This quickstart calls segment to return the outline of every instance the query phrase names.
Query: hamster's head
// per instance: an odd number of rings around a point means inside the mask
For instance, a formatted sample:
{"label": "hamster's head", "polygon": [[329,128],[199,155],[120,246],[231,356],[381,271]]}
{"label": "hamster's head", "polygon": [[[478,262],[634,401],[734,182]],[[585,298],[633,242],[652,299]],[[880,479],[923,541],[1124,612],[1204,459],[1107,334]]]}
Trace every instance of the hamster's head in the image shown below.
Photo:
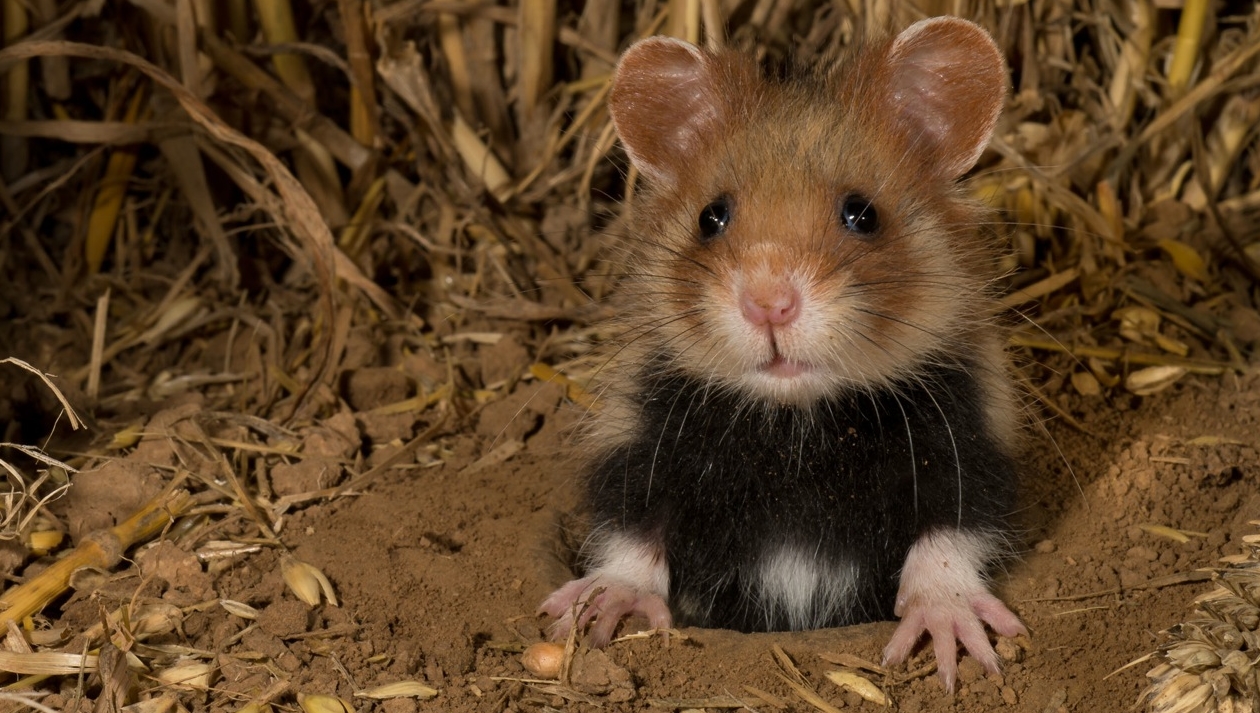
{"label": "hamster's head", "polygon": [[928,360],[964,357],[961,337],[988,317],[987,287],[995,264],[985,229],[988,213],[960,197],[954,181],[975,164],[990,138],[1006,96],[1006,74],[1002,55],[986,32],[956,17],[918,22],[894,38],[859,49],[844,62],[800,79],[765,79],[752,58],[733,52],[710,52],[673,39],[651,38],[632,45],[618,65],[609,102],[610,113],[629,157],[649,184],[636,197],[632,242],[638,247],[626,287],[632,306],[632,351],[645,360],[661,360],[701,381],[763,402],[808,405],[846,389],[866,389],[910,376]]}

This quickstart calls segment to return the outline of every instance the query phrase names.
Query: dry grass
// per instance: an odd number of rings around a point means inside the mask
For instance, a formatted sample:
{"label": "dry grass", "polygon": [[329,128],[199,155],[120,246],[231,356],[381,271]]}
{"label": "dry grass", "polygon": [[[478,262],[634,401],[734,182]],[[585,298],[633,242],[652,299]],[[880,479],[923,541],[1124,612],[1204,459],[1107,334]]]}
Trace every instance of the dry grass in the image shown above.
{"label": "dry grass", "polygon": [[1256,657],[1260,641],[1260,535],[1253,534],[1243,538],[1248,551],[1227,558],[1212,574],[1216,587],[1196,598],[1192,614],[1183,622],[1162,633],[1158,651],[1133,664],[1152,661],[1156,664],[1147,674],[1150,684],[1141,697],[1150,713],[1240,713],[1254,711],[1260,700],[1260,680],[1256,675]]}
{"label": "dry grass", "polygon": [[[14,354],[63,377],[62,385],[98,413],[131,414],[131,403],[201,394],[201,413],[148,433],[123,418],[102,427],[109,438],[64,459],[81,466],[128,451],[144,438],[166,437],[177,465],[163,472],[193,493],[158,502],[166,532],[209,562],[252,547],[280,547],[276,533],[291,508],[344,494],[393,464],[441,462],[444,453],[434,439],[520,380],[567,375],[571,399],[594,366],[590,348],[605,338],[602,301],[615,287],[612,238],[634,185],[603,105],[617,53],[635,39],[661,31],[712,45],[727,43],[770,56],[824,57],[860,35],[947,11],[977,20],[992,31],[1012,64],[1014,82],[1006,116],[971,185],[1011,219],[1012,346],[1034,363],[1065,353],[1066,372],[1028,375],[1052,409],[1058,391],[1154,393],[1188,373],[1221,374],[1248,368],[1260,337],[1256,279],[1260,274],[1259,11],[1250,3],[1047,0],[820,3],[801,0],[686,0],[569,4],[543,0],[506,3],[340,0],[313,8],[285,0],[80,2],[5,0],[0,226],[10,321],[0,327]],[[8,644],[20,659],[54,643],[92,652],[100,677],[80,677],[80,695],[164,707],[214,692],[212,653],[145,646],[145,640],[176,627],[183,612],[136,612],[108,618],[101,632],[64,632],[48,641],[10,629]],[[381,411],[412,414],[424,426],[384,464],[365,468],[355,439],[324,423],[339,411],[343,375],[362,364],[352,346],[360,330],[427,365],[407,373],[416,393]],[[31,477],[5,462],[10,484],[2,535],[28,542],[36,532],[67,529],[41,506],[65,484],[65,477]],[[528,344],[534,367],[488,383],[460,366],[510,330]],[[265,475],[304,458],[356,476],[341,486],[277,496]],[[295,693],[279,684],[238,705],[260,710]],[[74,470],[27,445],[49,474]],[[47,598],[5,614],[20,624]],[[141,660],[157,674],[141,681],[126,665]],[[315,452],[314,432],[346,442]],[[117,560],[103,554],[85,561],[107,568]]]}

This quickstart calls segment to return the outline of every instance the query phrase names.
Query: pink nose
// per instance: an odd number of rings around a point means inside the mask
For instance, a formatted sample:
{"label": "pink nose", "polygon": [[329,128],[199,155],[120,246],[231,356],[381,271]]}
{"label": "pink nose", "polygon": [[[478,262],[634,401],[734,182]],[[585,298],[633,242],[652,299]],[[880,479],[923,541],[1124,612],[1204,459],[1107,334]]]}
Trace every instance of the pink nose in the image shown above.
{"label": "pink nose", "polygon": [[751,287],[745,290],[741,297],[741,310],[747,320],[757,326],[784,326],[795,320],[799,313],[800,296],[795,288],[788,284],[779,283],[768,285]]}

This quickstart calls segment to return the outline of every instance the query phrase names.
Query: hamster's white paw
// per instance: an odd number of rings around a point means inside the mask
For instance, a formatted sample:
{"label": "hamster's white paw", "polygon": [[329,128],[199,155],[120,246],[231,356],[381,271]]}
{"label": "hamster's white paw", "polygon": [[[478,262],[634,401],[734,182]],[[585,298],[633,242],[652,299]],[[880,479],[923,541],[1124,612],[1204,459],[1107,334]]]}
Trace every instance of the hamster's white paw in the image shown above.
{"label": "hamster's white paw", "polygon": [[985,623],[1000,635],[1009,637],[1027,633],[1026,629],[1017,617],[995,596],[983,589],[944,599],[917,598],[905,601],[899,596],[896,612],[902,619],[884,651],[884,665],[900,664],[907,658],[924,632],[931,636],[940,676],[945,687],[950,693],[954,690],[957,673],[959,642],[990,673],[999,673],[999,661],[985,631]]}
{"label": "hamster's white paw", "polygon": [[539,607],[539,611],[558,619],[548,630],[553,640],[567,637],[574,625],[575,607],[578,614],[576,624],[580,630],[595,620],[588,633],[588,642],[592,647],[601,648],[609,642],[618,623],[625,617],[639,615],[647,619],[651,628],[663,629],[672,627],[672,616],[664,598],[657,594],[645,591],[627,584],[610,580],[606,577],[593,576],[570,581],[548,596]]}
{"label": "hamster's white paw", "polygon": [[911,549],[902,572],[895,612],[902,620],[884,651],[884,664],[889,665],[901,664],[907,658],[922,635],[926,633],[931,636],[940,676],[947,690],[954,691],[957,672],[959,642],[988,672],[999,673],[999,661],[985,630],[986,624],[998,634],[1009,637],[1028,633],[1019,618],[989,591],[981,573],[992,552],[993,544],[981,535],[947,530],[924,536]]}

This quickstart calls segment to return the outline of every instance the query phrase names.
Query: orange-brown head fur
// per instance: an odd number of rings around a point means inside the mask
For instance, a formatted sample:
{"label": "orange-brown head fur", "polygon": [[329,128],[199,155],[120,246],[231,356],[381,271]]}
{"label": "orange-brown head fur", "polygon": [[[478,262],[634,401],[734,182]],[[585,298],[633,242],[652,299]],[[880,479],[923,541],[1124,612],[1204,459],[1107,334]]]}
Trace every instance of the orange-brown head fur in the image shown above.
{"label": "orange-brown head fur", "polygon": [[[763,79],[751,57],[731,51],[708,53],[671,40],[650,39],[630,50],[619,68],[609,107],[630,157],[649,180],[637,197],[632,232],[641,244],[630,270],[630,360],[641,364],[658,357],[698,379],[760,401],[807,406],[845,389],[877,387],[912,375],[927,360],[973,358],[991,303],[988,288],[994,266],[987,212],[959,196],[953,181],[975,163],[992,130],[1005,90],[1004,67],[990,39],[966,22],[918,24],[895,39],[868,45],[834,67],[791,80]],[[842,207],[852,197],[869,202],[877,214],[878,229],[868,235],[847,226]],[[707,240],[696,225],[702,210],[720,198],[729,218],[722,233]],[[780,320],[763,316],[776,300],[796,310]]]}

